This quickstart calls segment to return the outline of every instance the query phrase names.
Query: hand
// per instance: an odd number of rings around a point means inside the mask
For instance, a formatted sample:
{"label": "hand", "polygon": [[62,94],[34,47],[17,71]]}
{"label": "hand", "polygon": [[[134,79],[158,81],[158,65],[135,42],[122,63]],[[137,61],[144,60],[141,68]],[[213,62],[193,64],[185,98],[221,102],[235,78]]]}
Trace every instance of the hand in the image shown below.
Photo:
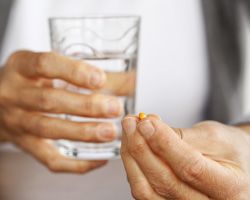
{"label": "hand", "polygon": [[139,122],[138,117],[129,116],[125,118],[122,123],[125,134],[123,136],[121,153],[124,164],[132,191],[133,196],[137,199],[144,200],[178,199],[179,200],[206,200],[210,199],[219,200],[247,200],[250,196],[250,142],[249,135],[244,131],[239,128],[233,127],[210,121],[200,123],[189,129],[175,129],[162,122],[158,117],[151,115]]}
{"label": "hand", "polygon": [[66,114],[90,117],[101,117],[106,118],[119,116],[122,112],[122,106],[120,102],[116,97],[94,93],[90,95],[79,94],[56,88],[53,87],[53,79],[59,79],[76,86],[92,90],[100,89],[105,83],[106,79],[105,73],[100,69],[93,67],[82,61],[76,61],[54,53],[37,53],[26,51],[20,51],[13,54],[8,60],[0,72],[0,134],[2,138],[14,143],[31,154],[53,171],[82,173],[104,164],[106,161],[94,162],[89,162],[72,160],[61,156],[53,145],[51,139],[66,139],[78,141],[93,142],[104,142],[113,140],[116,136],[114,125],[110,123],[84,122],[83,123],[70,121],[53,117],[47,114]]}

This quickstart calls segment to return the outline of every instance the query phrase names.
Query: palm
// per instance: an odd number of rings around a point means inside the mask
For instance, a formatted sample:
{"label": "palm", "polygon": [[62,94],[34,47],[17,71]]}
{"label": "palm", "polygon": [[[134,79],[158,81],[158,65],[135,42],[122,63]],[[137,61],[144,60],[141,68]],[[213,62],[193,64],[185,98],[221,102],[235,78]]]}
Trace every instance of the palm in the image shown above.
{"label": "palm", "polygon": [[[248,142],[243,131],[237,128],[226,126],[217,122],[202,122],[202,123],[195,125],[192,129],[188,129],[184,130],[183,139],[189,144],[199,151],[204,156],[218,163],[228,169],[233,173],[241,174],[245,171],[249,171],[250,167],[242,155],[247,154],[243,150],[246,148],[249,148]],[[245,147],[245,148],[239,148],[238,149],[239,145]],[[248,157],[250,155],[245,155]]]}

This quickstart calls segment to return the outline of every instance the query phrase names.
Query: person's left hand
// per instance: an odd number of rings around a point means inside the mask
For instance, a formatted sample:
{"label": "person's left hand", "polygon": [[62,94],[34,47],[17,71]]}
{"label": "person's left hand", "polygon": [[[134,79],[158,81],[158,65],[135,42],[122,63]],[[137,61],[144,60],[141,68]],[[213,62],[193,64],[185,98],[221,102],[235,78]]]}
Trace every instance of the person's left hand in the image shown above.
{"label": "person's left hand", "polygon": [[140,200],[160,200],[164,199],[179,200],[245,200],[250,199],[250,139],[248,133],[238,128],[229,126],[216,122],[209,121],[200,123],[189,129],[175,129],[162,122],[157,116],[151,115],[141,121],[137,117],[131,116],[125,117],[122,122],[124,132],[123,136],[121,153],[128,179],[134,198]]}

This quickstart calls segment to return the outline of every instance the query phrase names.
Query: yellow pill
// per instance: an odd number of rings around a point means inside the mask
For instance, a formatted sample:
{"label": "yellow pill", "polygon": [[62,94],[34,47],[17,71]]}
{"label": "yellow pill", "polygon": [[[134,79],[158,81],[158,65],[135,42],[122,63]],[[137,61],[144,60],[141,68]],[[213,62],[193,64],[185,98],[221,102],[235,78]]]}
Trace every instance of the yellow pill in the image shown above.
{"label": "yellow pill", "polygon": [[139,119],[142,120],[146,118],[148,116],[144,113],[142,112],[140,113],[139,114]]}

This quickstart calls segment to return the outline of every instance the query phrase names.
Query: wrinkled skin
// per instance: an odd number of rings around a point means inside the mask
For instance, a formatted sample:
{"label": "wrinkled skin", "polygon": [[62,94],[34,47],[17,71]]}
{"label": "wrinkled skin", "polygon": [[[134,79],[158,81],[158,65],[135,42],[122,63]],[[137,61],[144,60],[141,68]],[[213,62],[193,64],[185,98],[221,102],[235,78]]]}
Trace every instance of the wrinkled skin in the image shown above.
{"label": "wrinkled skin", "polygon": [[127,174],[132,193],[135,199],[142,200],[161,200],[165,199],[178,200],[206,200],[210,199],[217,200],[246,200],[250,198],[250,146],[249,129],[242,127],[234,127],[211,121],[202,122],[196,125],[191,128],[185,129],[172,128],[162,121],[156,115],[149,115],[146,119],[140,120],[134,116],[128,116],[123,119],[122,123],[124,131],[121,154]]}

